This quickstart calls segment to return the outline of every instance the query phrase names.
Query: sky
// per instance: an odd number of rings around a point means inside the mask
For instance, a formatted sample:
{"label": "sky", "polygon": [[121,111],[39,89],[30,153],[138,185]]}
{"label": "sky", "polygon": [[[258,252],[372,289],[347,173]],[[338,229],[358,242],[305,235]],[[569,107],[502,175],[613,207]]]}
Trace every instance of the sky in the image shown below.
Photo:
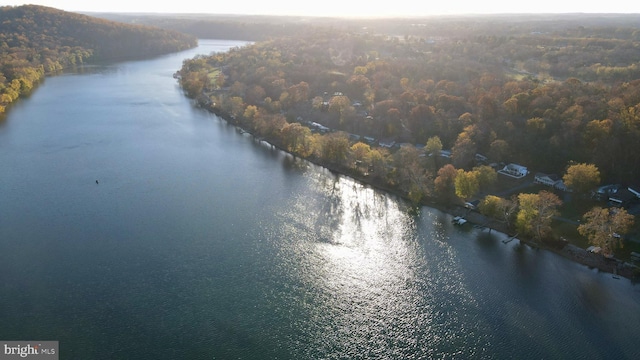
{"label": "sky", "polygon": [[640,13],[640,1],[568,1],[548,0],[526,1],[484,0],[442,0],[430,1],[420,0],[368,1],[356,0],[234,0],[229,1],[193,0],[165,1],[111,0],[36,0],[28,1],[0,0],[0,5],[13,5],[36,4],[73,12],[111,12],[182,13],[281,15],[360,17],[421,16],[463,14],[547,13]]}

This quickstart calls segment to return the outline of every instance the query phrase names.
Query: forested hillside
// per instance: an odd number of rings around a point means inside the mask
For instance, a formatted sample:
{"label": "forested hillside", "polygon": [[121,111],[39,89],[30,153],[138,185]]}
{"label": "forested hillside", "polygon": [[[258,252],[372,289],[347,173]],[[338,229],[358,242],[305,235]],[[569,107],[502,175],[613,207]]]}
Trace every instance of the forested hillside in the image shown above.
{"label": "forested hillside", "polygon": [[[407,183],[405,191],[418,185],[422,194],[432,194],[428,179],[436,178],[436,170],[416,161],[416,168],[403,175],[406,159],[377,144],[406,143],[422,146],[437,136],[445,150],[451,150],[453,166],[467,170],[476,164],[476,154],[485,155],[490,162],[519,162],[539,171],[562,173],[570,162],[597,164],[605,181],[637,183],[640,154],[634,150],[640,145],[640,31],[636,26],[616,27],[615,21],[592,27],[567,25],[560,22],[527,24],[510,21],[483,21],[475,33],[464,29],[459,21],[449,21],[450,28],[412,25],[412,35],[396,36],[374,34],[362,29],[357,32],[315,29],[303,35],[281,38],[186,62],[180,73],[182,86],[191,97],[205,95],[201,100],[252,131],[304,156],[365,173],[367,168],[354,166],[353,138],[375,138],[371,150],[382,153],[386,166],[377,166],[375,174],[391,184]],[[335,132],[320,136],[327,128],[353,134],[346,141]]]}
{"label": "forested hillside", "polygon": [[147,26],[125,24],[40,6],[27,5],[16,7],[6,6],[0,8],[0,113],[4,112],[5,107],[21,96],[29,93],[35,84],[42,79],[45,74],[55,72],[71,66],[89,61],[105,61],[141,58],[180,50],[196,46],[197,42],[196,38],[173,31]]}
{"label": "forested hillside", "polygon": [[286,36],[300,35],[318,27],[339,29],[341,31],[351,31],[365,25],[363,23],[332,18],[316,18],[289,16],[232,15],[216,14],[145,14],[117,13],[94,13],[95,16],[124,23],[143,24],[159,27],[193,35],[201,39],[215,39],[261,41]]}

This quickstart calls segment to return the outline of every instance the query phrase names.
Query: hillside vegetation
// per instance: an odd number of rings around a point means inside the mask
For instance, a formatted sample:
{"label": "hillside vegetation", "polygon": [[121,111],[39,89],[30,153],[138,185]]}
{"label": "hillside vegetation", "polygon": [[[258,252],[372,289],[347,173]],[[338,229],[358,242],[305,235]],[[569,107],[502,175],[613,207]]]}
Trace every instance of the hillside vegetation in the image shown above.
{"label": "hillside vegetation", "polygon": [[[417,202],[436,200],[451,204],[461,204],[472,199],[484,200],[480,210],[527,236],[540,239],[551,235],[549,225],[563,201],[548,191],[530,196],[522,194],[510,199],[483,195],[503,193],[492,184],[501,179],[534,177],[504,164],[519,163],[538,173],[559,174],[564,181],[555,192],[574,191],[576,199],[589,199],[589,192],[602,182],[630,186],[638,184],[640,132],[640,31],[633,25],[619,26],[615,19],[596,20],[591,27],[570,22],[520,22],[496,18],[493,23],[485,19],[467,22],[476,32],[464,27],[462,20],[440,21],[440,28],[429,24],[407,26],[405,35],[382,33],[363,26],[353,30],[316,27],[299,34],[256,43],[209,56],[199,56],[184,63],[177,76],[187,95],[198,99],[199,103],[258,136],[292,153],[388,189],[392,189]],[[497,169],[509,176],[496,178]],[[601,238],[617,238],[607,231]],[[516,180],[501,183],[517,185]],[[614,248],[602,245],[608,253]],[[396,20],[394,31],[401,29]]]}
{"label": "hillside vegetation", "polygon": [[[285,37],[258,43],[225,53],[195,58],[185,63],[180,73],[182,87],[192,98],[204,94],[214,107],[231,115],[246,127],[266,137],[265,131],[279,134],[283,125],[299,122],[303,125],[315,122],[332,129],[391,142],[425,145],[430,137],[438,136],[444,149],[451,149],[454,166],[465,169],[472,165],[478,152],[494,162],[519,162],[546,172],[562,172],[570,161],[595,163],[606,179],[634,183],[640,163],[640,154],[630,150],[640,142],[640,74],[638,70],[640,55],[637,29],[625,28],[612,30],[569,29],[563,33],[546,34],[542,33],[499,36],[478,34],[455,37],[401,37],[320,30],[303,36]],[[268,130],[261,124],[274,122],[275,129]]]}
{"label": "hillside vegetation", "polygon": [[0,8],[0,113],[4,112],[6,107],[20,97],[30,92],[35,84],[47,74],[90,61],[108,61],[141,58],[177,51],[196,46],[197,42],[195,37],[168,30],[148,26],[125,24],[41,6],[26,5],[16,7],[6,6]]}

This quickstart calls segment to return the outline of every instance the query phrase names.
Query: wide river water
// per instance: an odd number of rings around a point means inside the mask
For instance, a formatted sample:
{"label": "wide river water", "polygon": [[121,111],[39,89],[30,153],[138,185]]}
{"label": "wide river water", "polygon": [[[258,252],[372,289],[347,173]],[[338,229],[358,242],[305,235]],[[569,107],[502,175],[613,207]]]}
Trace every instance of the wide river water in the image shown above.
{"label": "wide river water", "polygon": [[402,200],[290,156],[253,139],[222,120],[196,107],[182,94],[172,74],[180,68],[183,59],[240,46],[242,42],[203,40],[196,49],[148,60],[92,67],[47,79],[31,96],[12,107],[0,127],[0,340],[59,340],[61,359],[607,359],[640,359],[640,286],[582,266],[548,252],[521,245],[517,240],[504,244],[505,235],[452,225],[450,216],[430,208],[412,208]]}

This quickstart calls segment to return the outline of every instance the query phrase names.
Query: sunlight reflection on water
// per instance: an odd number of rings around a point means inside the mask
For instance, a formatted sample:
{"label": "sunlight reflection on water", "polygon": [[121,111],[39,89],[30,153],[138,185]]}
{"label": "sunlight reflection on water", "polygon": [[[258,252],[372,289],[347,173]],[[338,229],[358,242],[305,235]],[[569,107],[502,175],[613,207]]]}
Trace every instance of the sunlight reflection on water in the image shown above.
{"label": "sunlight reflection on water", "polygon": [[378,192],[349,179],[315,172],[310,192],[292,200],[289,212],[281,215],[290,219],[281,231],[288,240],[281,245],[289,255],[290,262],[286,265],[296,269],[303,288],[315,290],[304,298],[306,315],[312,318],[299,333],[306,335],[305,343],[314,343],[312,353],[307,347],[299,349],[305,357],[321,354],[330,357],[370,357],[405,358],[409,356],[434,356],[451,355],[458,352],[469,355],[478,353],[480,344],[468,343],[466,334],[478,329],[464,329],[474,323],[465,317],[472,316],[477,305],[461,280],[457,267],[456,251],[445,242],[446,236],[437,220],[431,227],[432,239],[423,239],[416,230],[416,217],[411,215],[403,202]]}

